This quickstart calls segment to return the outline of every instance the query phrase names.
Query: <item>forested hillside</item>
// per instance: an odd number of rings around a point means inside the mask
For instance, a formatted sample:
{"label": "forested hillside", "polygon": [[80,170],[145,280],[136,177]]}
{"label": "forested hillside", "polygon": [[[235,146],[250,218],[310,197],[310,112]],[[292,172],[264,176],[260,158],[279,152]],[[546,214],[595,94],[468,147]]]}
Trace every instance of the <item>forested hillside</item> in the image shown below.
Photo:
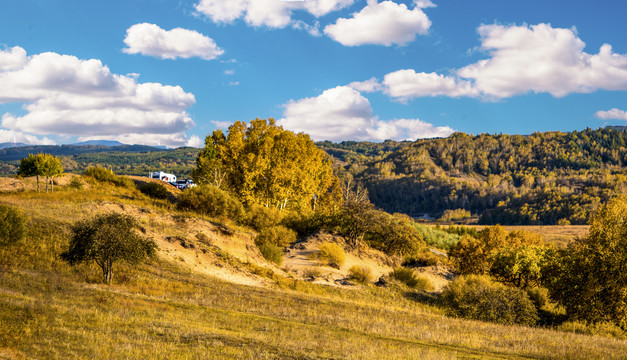
{"label": "forested hillside", "polygon": [[341,167],[366,184],[373,203],[389,212],[403,212],[415,217],[423,216],[438,217],[447,209],[465,209],[478,216],[481,223],[522,224],[585,224],[598,205],[615,195],[627,192],[627,172],[624,168],[627,163],[627,133],[622,129],[605,128],[596,130],[589,129],[567,133],[557,132],[535,133],[531,135],[471,135],[456,133],[447,138],[418,140],[412,143],[408,142],[361,143],[347,142],[336,144],[327,141],[318,145],[337,159]]}
{"label": "forested hillside", "polygon": [[77,146],[73,145],[64,145],[62,146],[48,146],[24,147],[0,150],[0,176],[16,175],[19,164],[19,160],[31,153],[37,153],[44,152],[59,156],[63,163],[63,168],[68,172],[81,174],[89,167],[98,166],[110,169],[119,174],[128,175],[146,175],[152,171],[163,171],[176,174],[179,178],[189,175],[194,165],[199,149],[186,147],[177,149],[165,150],[147,146],[133,145],[116,146],[116,147],[88,145]]}

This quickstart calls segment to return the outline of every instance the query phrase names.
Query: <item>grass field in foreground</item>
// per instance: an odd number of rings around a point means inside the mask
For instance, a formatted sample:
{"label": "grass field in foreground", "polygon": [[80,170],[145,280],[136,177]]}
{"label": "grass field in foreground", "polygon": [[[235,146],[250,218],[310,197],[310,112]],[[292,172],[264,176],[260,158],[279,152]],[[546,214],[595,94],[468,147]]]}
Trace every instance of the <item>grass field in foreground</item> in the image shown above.
{"label": "grass field in foreground", "polygon": [[71,267],[59,260],[58,255],[67,246],[68,226],[95,203],[116,201],[163,212],[172,211],[166,205],[153,202],[131,190],[94,187],[89,193],[65,191],[53,194],[21,193],[3,194],[1,200],[22,208],[31,219],[27,237],[15,246],[0,251],[0,359],[195,359],[199,358],[356,359],[443,359],[466,358],[523,359],[527,358],[582,359],[621,359],[627,352],[627,341],[597,336],[589,336],[538,328],[499,325],[446,317],[442,309],[415,301],[416,293],[407,289],[368,286],[345,290],[286,279],[277,279],[277,285],[267,288],[231,284],[198,274],[177,264],[157,259],[134,270],[119,267],[117,280],[110,287],[97,282],[98,269],[90,266]]}

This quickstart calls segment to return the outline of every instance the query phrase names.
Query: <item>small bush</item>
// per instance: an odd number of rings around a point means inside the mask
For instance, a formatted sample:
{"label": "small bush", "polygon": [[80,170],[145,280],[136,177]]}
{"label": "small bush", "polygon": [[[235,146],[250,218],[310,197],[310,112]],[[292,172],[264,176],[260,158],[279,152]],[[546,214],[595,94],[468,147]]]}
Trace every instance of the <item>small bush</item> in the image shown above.
{"label": "small bush", "polygon": [[84,182],[79,178],[81,177],[73,177],[72,179],[67,186],[68,187],[73,189],[80,190],[83,188],[84,184]]}
{"label": "small bush", "polygon": [[283,216],[282,212],[277,209],[273,207],[268,207],[256,204],[253,204],[248,210],[248,215],[246,221],[248,225],[252,227],[258,231],[275,226],[279,225],[281,221]]}
{"label": "small bush", "polygon": [[138,186],[139,191],[148,196],[152,198],[161,199],[167,199],[169,194],[167,190],[162,184],[151,182],[147,183],[144,183]]}
{"label": "small bush", "polygon": [[324,243],[319,246],[320,251],[319,256],[320,260],[325,262],[331,266],[339,269],[343,266],[345,259],[345,253],[343,249],[339,245],[332,243]]}
{"label": "small bush", "polygon": [[365,266],[353,265],[349,270],[349,278],[359,283],[365,284],[373,281],[373,275],[371,269]]}
{"label": "small bush", "polygon": [[417,282],[415,288],[418,289],[426,291],[432,291],[436,290],[434,285],[430,279],[426,277],[418,275],[416,278]]}
{"label": "small bush", "polygon": [[282,247],[287,245],[296,241],[296,233],[292,230],[280,225],[263,229],[258,235],[255,241],[258,245],[261,244],[271,244],[275,246]]}
{"label": "small bush", "polygon": [[538,310],[544,307],[548,302],[549,297],[547,289],[538,287],[539,288],[532,288],[527,290],[527,294]]}
{"label": "small bush", "polygon": [[283,248],[270,243],[262,243],[257,245],[263,257],[279,266],[282,264],[283,260],[284,253],[283,252]]}
{"label": "small bush", "polygon": [[235,221],[240,221],[244,215],[244,208],[242,204],[238,199],[226,192],[214,186],[206,185],[202,185],[188,190],[182,193],[179,198],[179,202],[177,206],[181,209],[190,210],[213,217],[224,217],[229,218]]}
{"label": "small bush", "polygon": [[299,238],[303,238],[324,228],[329,221],[329,217],[318,212],[314,213],[309,213],[302,211],[291,211],[286,213],[281,222],[283,225],[296,231]]}
{"label": "small bush", "polygon": [[403,266],[412,267],[424,267],[433,266],[437,265],[442,262],[442,258],[435,254],[429,251],[419,254],[415,256],[406,258],[403,263]]}
{"label": "small bush", "polygon": [[212,242],[211,240],[205,233],[201,232],[200,232],[195,235],[195,236],[198,241],[206,245],[212,246]]}
{"label": "small bush", "polygon": [[448,209],[443,211],[443,213],[439,220],[440,221],[448,222],[449,221],[458,221],[468,219],[471,217],[471,212],[465,209]]}
{"label": "small bush", "polygon": [[121,177],[114,174],[112,170],[108,170],[104,168],[100,167],[91,167],[86,169],[84,175],[89,176],[101,182],[108,182],[120,187],[132,188],[136,187],[134,183],[131,179],[125,177]]}
{"label": "small bush", "polygon": [[513,324],[534,325],[538,320],[537,309],[526,293],[519,289],[496,283],[484,276],[471,275],[461,277],[451,283],[442,293],[442,299],[449,308],[450,315],[504,324]]}
{"label": "small bush", "polygon": [[308,267],[310,268],[306,268],[303,272],[303,275],[304,277],[309,279],[314,280],[320,276],[321,274],[321,270],[315,267]]}
{"label": "small bush", "polygon": [[8,205],[0,204],[0,246],[5,246],[19,241],[24,235],[26,228],[26,218],[20,210]]}
{"label": "small bush", "polygon": [[557,330],[582,334],[593,335],[598,335],[618,338],[623,339],[627,338],[627,334],[619,327],[614,324],[607,322],[602,322],[590,324],[580,321],[570,321],[560,324],[557,328]]}
{"label": "small bush", "polygon": [[418,280],[413,270],[403,267],[399,267],[394,270],[389,274],[391,278],[393,278],[403,283],[412,288],[416,287]]}

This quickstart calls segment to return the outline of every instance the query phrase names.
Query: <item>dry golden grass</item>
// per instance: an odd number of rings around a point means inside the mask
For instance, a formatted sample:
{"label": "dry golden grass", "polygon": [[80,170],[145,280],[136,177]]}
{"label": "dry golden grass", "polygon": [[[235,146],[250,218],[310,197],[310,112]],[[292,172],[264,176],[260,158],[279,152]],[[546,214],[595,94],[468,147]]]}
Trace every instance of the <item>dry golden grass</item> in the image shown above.
{"label": "dry golden grass", "polygon": [[[367,286],[346,290],[275,276],[273,287],[247,286],[218,280],[172,257],[163,256],[135,269],[119,266],[111,286],[99,284],[97,267],[84,265],[72,267],[61,261],[58,255],[67,247],[70,224],[109,206],[118,210],[153,214],[153,220],[144,224],[149,232],[182,235],[205,220],[173,212],[168,203],[151,200],[131,190],[97,185],[89,191],[62,191],[52,194],[21,192],[1,195],[0,201],[21,207],[31,219],[27,237],[14,246],[0,249],[0,358],[85,359],[226,359],[233,358],[256,359],[438,359],[471,358],[508,359],[544,358],[565,359],[622,359],[627,352],[627,341],[604,337],[567,333],[546,329],[499,325],[445,317],[442,309],[415,301],[417,293]],[[231,255],[216,252],[215,263],[225,268],[244,265]],[[250,265],[250,271],[265,272],[255,263]],[[188,216],[185,226],[178,220],[180,216]],[[214,235],[208,228],[202,231],[208,237]],[[172,247],[171,252],[192,250]],[[211,243],[221,240],[213,237]]]}
{"label": "dry golden grass", "polygon": [[[545,242],[555,244],[558,246],[564,246],[575,239],[587,236],[589,229],[589,225],[526,225],[524,226],[520,225],[518,226],[505,226],[503,227],[509,231],[518,230],[523,230],[540,234]],[[477,225],[465,225],[465,226],[479,230],[484,228],[487,226]]]}

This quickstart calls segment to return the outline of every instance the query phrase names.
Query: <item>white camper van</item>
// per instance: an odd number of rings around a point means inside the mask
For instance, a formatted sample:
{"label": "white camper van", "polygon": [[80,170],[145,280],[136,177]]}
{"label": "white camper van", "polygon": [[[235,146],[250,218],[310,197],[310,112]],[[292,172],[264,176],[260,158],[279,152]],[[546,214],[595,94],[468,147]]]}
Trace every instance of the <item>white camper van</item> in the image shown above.
{"label": "white camper van", "polygon": [[162,180],[163,181],[167,182],[172,183],[176,182],[177,179],[175,175],[160,171],[158,172],[150,172],[149,174],[149,178]]}

